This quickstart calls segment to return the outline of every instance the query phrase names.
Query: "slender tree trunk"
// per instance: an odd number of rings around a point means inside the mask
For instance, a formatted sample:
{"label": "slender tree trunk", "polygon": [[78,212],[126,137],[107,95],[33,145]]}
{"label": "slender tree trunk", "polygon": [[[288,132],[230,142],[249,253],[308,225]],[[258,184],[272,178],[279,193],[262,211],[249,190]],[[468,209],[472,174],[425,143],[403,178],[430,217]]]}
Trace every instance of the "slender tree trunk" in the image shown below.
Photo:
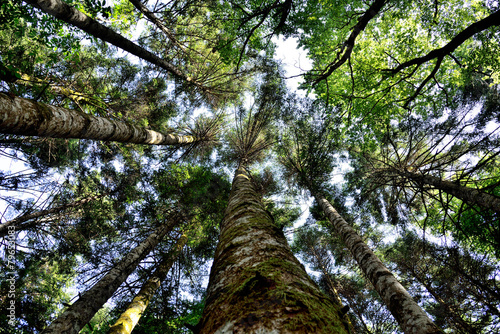
{"label": "slender tree trunk", "polygon": [[350,225],[345,221],[325,198],[319,194],[313,194],[319,204],[328,218],[334,230],[340,237],[350,251],[360,267],[366,276],[371,282],[379,294],[389,310],[398,322],[402,329],[407,334],[420,334],[443,333],[412,298],[405,289],[390,272]]}
{"label": "slender tree trunk", "polygon": [[475,328],[471,327],[471,325],[462,319],[460,315],[460,311],[453,306],[448,303],[441,298],[438,292],[436,292],[432,285],[427,283],[425,277],[410,266],[404,265],[404,266],[420,284],[422,284],[425,288],[440,305],[448,311],[448,316],[453,319],[455,326],[457,326],[461,333],[470,334],[477,334],[478,332]]}
{"label": "slender tree trunk", "polygon": [[90,321],[95,314],[114,293],[119,287],[135,269],[142,259],[144,259],[150,252],[178,222],[173,219],[167,223],[159,227],[141,243],[131,251],[97,283],[91,288],[81,295],[79,299],[69,307],[41,333],[46,334],[78,334],[81,329]]}
{"label": "slender tree trunk", "polygon": [[500,214],[500,198],[477,189],[462,186],[454,182],[443,180],[435,176],[427,175],[406,171],[398,171],[398,173],[406,178],[415,182],[420,185],[429,185],[435,188],[453,196],[461,200],[470,205],[477,205],[485,209],[491,210]]}
{"label": "slender tree trunk", "polygon": [[74,138],[142,144],[159,145],[178,145],[191,143],[198,140],[191,136],[179,136],[171,134],[164,134],[135,126],[135,125],[106,118],[93,116],[77,111],[49,105],[20,97],[12,97],[0,92],[0,133],[57,138]]}
{"label": "slender tree trunk", "polygon": [[122,313],[120,317],[114,325],[110,327],[109,334],[130,334],[142,315],[156,291],[162,283],[180,252],[185,245],[188,239],[185,233],[179,239],[174,247],[158,266],[152,275],[144,284],[139,292],[132,301],[124,313]]}
{"label": "slender tree trunk", "polygon": [[89,17],[75,8],[67,4],[60,0],[23,0],[26,2],[59,19],[67,23],[77,27],[89,34],[95,37],[112,44],[140,58],[164,69],[176,77],[193,84],[203,90],[208,91],[202,84],[193,81],[193,79],[185,74],[177,67],[136,44],[119,34]]}
{"label": "slender tree trunk", "polygon": [[342,301],[333,281],[330,276],[330,273],[327,271],[326,266],[321,257],[317,252],[313,245],[309,245],[309,250],[316,260],[323,274],[323,275],[327,281],[327,283],[332,295],[334,298],[336,303],[340,305],[342,308]]}
{"label": "slender tree trunk", "polygon": [[329,272],[327,269],[322,257],[318,253],[313,245],[309,245],[310,252],[314,257],[322,272],[327,282],[328,288],[332,296],[333,296],[334,302],[338,304],[340,308],[346,310],[346,311],[342,313],[346,321],[349,325],[349,333],[354,333],[354,327],[349,316],[347,314],[348,309],[349,311],[349,306],[344,306],[341,299],[337,289],[336,289],[334,281],[333,281]]}
{"label": "slender tree trunk", "polygon": [[276,226],[271,215],[265,209],[248,172],[240,165],[235,174],[230,197],[223,222],[211,271],[205,308],[200,323],[196,326],[197,332],[205,334],[216,333],[347,333],[346,326],[339,314],[339,307],[323,294],[310,278],[301,264],[293,255],[285,237],[280,228]]}
{"label": "slender tree trunk", "polygon": [[27,229],[36,225],[39,221],[34,221],[29,223],[23,224],[26,221],[38,218],[52,214],[59,213],[67,209],[81,206],[87,203],[98,199],[103,197],[108,194],[100,194],[102,195],[92,196],[66,204],[51,208],[50,209],[42,210],[32,213],[23,215],[19,217],[1,224],[0,225],[0,238],[8,234],[9,225],[15,227],[16,232]]}

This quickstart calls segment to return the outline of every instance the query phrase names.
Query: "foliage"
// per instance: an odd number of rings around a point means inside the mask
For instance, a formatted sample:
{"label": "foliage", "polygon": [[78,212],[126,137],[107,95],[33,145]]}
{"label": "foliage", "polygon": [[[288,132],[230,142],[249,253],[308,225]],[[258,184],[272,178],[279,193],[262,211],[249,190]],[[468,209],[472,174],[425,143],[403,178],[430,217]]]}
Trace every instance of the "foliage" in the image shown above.
{"label": "foliage", "polygon": [[[250,169],[258,193],[278,228],[294,234],[293,249],[307,265],[326,294],[350,307],[348,314],[356,333],[398,332],[398,327],[337,237],[329,231],[316,202],[302,228],[294,224],[301,215],[296,203],[308,197],[306,189],[323,194],[404,282],[408,290],[444,330],[462,333],[492,333],[498,331],[498,262],[500,239],[498,212],[460,199],[437,187],[409,178],[409,172],[446,180],[493,197],[500,198],[498,159],[500,21],[498,1],[453,0],[441,1],[374,0],[368,1],[282,0],[180,1],[64,1],[174,67],[174,73],[142,59],[134,58],[35,7],[19,1],[5,0],[0,5],[0,88],[11,94],[95,115],[128,121],[145,128],[204,139],[180,149],[75,140],[0,135],[1,155],[20,165],[2,164],[0,175],[2,222],[48,209],[62,208],[18,225],[16,263],[16,292],[17,327],[11,330],[21,333],[39,333],[81,292],[85,291],[158,226],[172,219],[180,222],[115,293],[108,308],[101,309],[82,333],[105,333],[182,232],[189,233],[189,241],[136,328],[137,333],[188,333],[199,322],[204,305],[206,279],[231,189],[228,175],[237,163]],[[293,37],[308,53],[313,68],[305,72],[302,86],[310,95],[304,98],[287,91],[280,63],[273,59],[276,37]],[[0,308],[7,304],[8,286],[4,279],[0,285]],[[70,206],[85,198],[93,199],[81,205]]]}

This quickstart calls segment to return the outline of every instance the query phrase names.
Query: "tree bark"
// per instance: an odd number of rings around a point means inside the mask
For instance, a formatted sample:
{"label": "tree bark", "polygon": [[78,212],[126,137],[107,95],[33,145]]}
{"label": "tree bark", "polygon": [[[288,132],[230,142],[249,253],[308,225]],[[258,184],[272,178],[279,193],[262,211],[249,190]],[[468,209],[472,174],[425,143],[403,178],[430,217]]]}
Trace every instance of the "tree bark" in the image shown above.
{"label": "tree bark", "polygon": [[0,93],[0,133],[29,136],[34,136],[58,138],[74,138],[142,144],[157,145],[180,145],[194,142],[198,140],[191,136],[179,136],[171,134],[164,134],[127,123],[106,118],[89,115],[82,112],[44,104],[32,100]]}
{"label": "tree bark", "polygon": [[130,334],[135,326],[136,326],[141,316],[147,307],[154,294],[164,280],[173,264],[180,252],[187,242],[188,239],[185,233],[179,239],[174,247],[158,266],[152,275],[144,284],[139,292],[132,301],[124,313],[122,313],[120,317],[113,326],[110,327],[109,334]]}
{"label": "tree bark", "polygon": [[214,333],[347,333],[347,324],[341,320],[338,306],[322,293],[306,272],[304,268],[294,256],[281,229],[275,225],[273,218],[265,209],[248,172],[241,164],[235,173],[230,198],[227,206],[211,271],[205,308],[200,323],[196,326],[197,332],[206,334]]}
{"label": "tree bark", "polygon": [[174,65],[160,58],[154,54],[136,44],[119,34],[89,17],[75,8],[67,4],[60,0],[23,0],[26,2],[59,19],[67,23],[77,27],[89,34],[95,37],[112,44],[138,57],[164,69],[176,77],[193,84],[203,90],[208,91],[201,83],[193,82],[192,78],[186,75]]}
{"label": "tree bark", "polygon": [[90,321],[95,314],[114,293],[119,287],[135,269],[137,266],[163,238],[168,233],[177,225],[178,221],[172,220],[167,223],[159,227],[141,243],[131,251],[97,283],[91,288],[81,295],[79,299],[69,307],[41,333],[46,334],[78,334],[83,327]]}
{"label": "tree bark", "polygon": [[477,189],[466,187],[450,181],[444,180],[434,176],[421,174],[408,171],[398,171],[398,174],[420,185],[424,184],[433,186],[433,187],[457,198],[470,205],[477,205],[485,209],[491,210],[500,214],[500,198]]}
{"label": "tree bark", "polygon": [[319,204],[328,218],[334,230],[341,238],[366,276],[371,282],[391,313],[398,322],[402,330],[407,334],[426,334],[443,333],[412,298],[405,289],[366,244],[351,226],[344,220],[327,200],[321,194],[313,194]]}
{"label": "tree bark", "polygon": [[9,226],[13,226],[17,232],[21,230],[24,230],[36,225],[37,221],[32,222],[25,224],[21,224],[27,221],[48,215],[61,212],[67,209],[76,207],[84,205],[84,204],[101,198],[107,194],[100,194],[102,195],[92,196],[66,204],[51,208],[50,209],[42,210],[32,213],[23,215],[19,217],[1,224],[0,225],[0,238],[5,236],[8,232]]}

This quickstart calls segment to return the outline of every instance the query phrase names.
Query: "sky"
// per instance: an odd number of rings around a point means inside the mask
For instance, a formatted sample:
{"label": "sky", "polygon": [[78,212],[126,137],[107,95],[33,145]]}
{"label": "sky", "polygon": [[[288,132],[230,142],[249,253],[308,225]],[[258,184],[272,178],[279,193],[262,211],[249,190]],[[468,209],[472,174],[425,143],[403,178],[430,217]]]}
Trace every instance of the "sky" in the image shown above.
{"label": "sky", "polygon": [[297,40],[293,38],[284,39],[282,38],[275,38],[274,41],[277,45],[275,59],[280,59],[286,72],[287,78],[286,82],[289,89],[296,91],[301,95],[305,95],[305,91],[297,91],[299,85],[302,81],[302,77],[296,77],[299,75],[303,74],[312,68],[312,64],[311,60],[307,58],[307,51],[301,48],[298,48]]}

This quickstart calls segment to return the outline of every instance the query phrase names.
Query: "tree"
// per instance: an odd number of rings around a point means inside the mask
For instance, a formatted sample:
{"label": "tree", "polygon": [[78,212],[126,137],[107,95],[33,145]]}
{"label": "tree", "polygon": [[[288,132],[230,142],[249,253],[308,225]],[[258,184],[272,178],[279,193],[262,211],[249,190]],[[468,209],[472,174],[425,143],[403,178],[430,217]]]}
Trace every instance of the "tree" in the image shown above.
{"label": "tree", "polygon": [[234,176],[231,193],[221,226],[221,231],[208,286],[205,309],[196,330],[202,333],[212,333],[220,331],[243,331],[247,333],[254,333],[266,331],[314,332],[347,333],[347,325],[342,322],[339,306],[324,296],[292,253],[283,233],[275,223],[270,213],[266,211],[256,190],[254,182],[248,168],[251,162],[262,156],[263,152],[269,145],[269,139],[264,136],[277,106],[276,101],[269,99],[268,92],[275,92],[280,89],[279,82],[269,72],[257,97],[257,112],[246,114],[241,112],[242,119],[233,138],[233,156],[238,158],[238,166]]}
{"label": "tree", "polygon": [[[389,259],[394,260],[399,270],[408,274],[410,278],[415,280],[425,288],[438,305],[429,308],[439,322],[444,325],[447,323],[459,333],[479,333],[485,331],[493,331],[498,324],[490,317],[484,315],[492,312],[497,313],[496,309],[490,310],[491,303],[495,304],[498,302],[494,296],[486,292],[479,299],[477,293],[471,293],[475,288],[469,277],[463,275],[455,270],[446,263],[441,261],[448,257],[461,262],[461,267],[468,271],[473,271],[478,275],[484,274],[493,268],[486,257],[476,258],[466,250],[460,251],[453,247],[445,246],[439,246],[428,241],[421,240],[415,233],[410,233],[399,239],[385,251]],[[439,284],[445,280],[448,284]],[[418,258],[418,263],[414,260]],[[486,298],[490,301],[485,302]]]}
{"label": "tree", "polygon": [[201,139],[188,136],[176,136],[172,134],[164,134],[154,131],[140,128],[134,125],[115,121],[111,119],[96,117],[79,112],[53,106],[49,106],[30,100],[17,97],[11,97],[1,94],[2,115],[1,132],[8,133],[53,137],[58,138],[81,138],[88,139],[159,145],[174,145],[187,144]]}
{"label": "tree", "polygon": [[[134,329],[136,333],[237,332],[350,332],[344,304],[350,305],[352,327],[361,333],[400,332],[384,305],[391,310],[404,332],[477,331],[498,330],[498,262],[483,255],[498,253],[498,219],[494,204],[498,193],[498,139],[487,131],[498,124],[498,76],[499,64],[498,3],[463,0],[431,1],[239,1],[104,1],[5,0],[0,9],[0,107],[8,111],[0,113],[0,155],[15,159],[16,163],[2,163],[0,175],[2,221],[19,228],[0,244],[3,250],[15,238],[20,287],[28,295],[15,297],[18,320],[9,331],[36,333],[63,322],[69,313],[79,319],[68,325],[87,333],[103,333],[116,321],[174,247],[179,234],[189,233],[189,240],[168,271],[159,270],[162,277]],[[279,64],[270,59],[276,46],[274,37],[296,37],[313,61],[313,68],[305,74],[303,87],[315,93],[316,102],[304,102],[286,93]],[[322,272],[312,279],[290,249],[286,237],[299,211],[289,208],[311,192],[317,199],[310,213],[322,228],[302,254]],[[180,221],[151,251],[145,250],[123,271],[121,258],[173,216]],[[84,123],[78,128],[66,122],[44,128],[57,115],[77,115]],[[144,145],[154,136],[182,139],[176,145]],[[439,247],[426,241],[430,231],[454,246]],[[393,240],[419,228],[423,229],[409,245]],[[336,177],[349,163],[355,168],[346,185]],[[0,305],[12,304],[6,284],[1,283]],[[95,120],[94,134],[111,127],[105,136],[82,136]],[[21,117],[28,126],[16,130],[5,122]],[[114,128],[130,133],[115,143]],[[90,300],[89,294],[105,285],[107,291]],[[478,190],[483,202],[462,194]],[[208,290],[202,286],[213,258]],[[69,126],[55,137],[34,138],[44,134],[54,136],[63,124]],[[97,194],[108,194],[102,198],[80,203]],[[113,307],[100,308],[107,299]]]}
{"label": "tree", "polygon": [[92,318],[96,313],[112,295],[115,291],[126,279],[135,268],[163,238],[179,221],[173,216],[171,220],[160,226],[135,248],[131,251],[111,270],[95,285],[87,291],[74,303],[70,306],[54,321],[42,332],[44,333],[78,333]]}
{"label": "tree", "polygon": [[[331,165],[331,152],[335,149],[336,143],[328,137],[333,134],[328,125],[320,122],[302,122],[300,128],[291,129],[291,134],[283,136],[282,142],[287,143],[282,148],[281,162],[288,168],[290,175],[294,176],[299,185],[309,190],[329,221],[332,229],[342,240],[356,260],[361,269],[371,282],[388,308],[405,332],[440,333],[441,331],[413,299],[395,277],[355,231],[334,208],[326,198],[322,190],[322,183],[326,183],[328,179],[328,165]],[[321,116],[318,111],[321,105],[316,105],[314,115],[307,109],[303,111],[304,118],[311,117],[321,121]],[[288,151],[290,147],[294,147],[292,151]],[[311,107],[305,103],[306,108]]]}
{"label": "tree", "polygon": [[140,291],[134,298],[124,313],[120,317],[114,325],[110,327],[110,334],[120,334],[131,333],[145,309],[148,306],[150,299],[167,275],[177,256],[187,242],[187,237],[184,233],[178,240],[174,247],[160,264],[159,264],[154,272],[143,285]]}
{"label": "tree", "polygon": [[[476,249],[495,249],[498,245],[498,232],[495,226],[498,219],[498,174],[496,170],[498,151],[498,138],[497,129],[490,130],[484,129],[481,113],[471,118],[469,113],[472,106],[465,106],[450,114],[444,121],[426,122],[410,117],[393,129],[388,129],[381,145],[375,150],[360,147],[351,151],[353,170],[348,178],[351,190],[357,189],[361,190],[358,197],[361,202],[369,203],[376,210],[380,210],[380,199],[386,202],[383,206],[393,224],[403,224],[408,221],[419,224],[418,211],[426,215],[423,225],[431,228],[432,232],[436,233],[445,226],[448,231],[453,231],[456,237],[462,241],[469,240],[476,244]],[[476,225],[471,221],[481,221],[481,225]],[[435,215],[436,210],[441,210],[442,214]]]}
{"label": "tree", "polygon": [[[300,250],[305,254],[308,255],[314,265],[313,269],[320,270],[322,274],[322,278],[326,283],[328,294],[332,297],[333,301],[339,305],[342,311],[349,310],[349,306],[343,306],[343,302],[337,289],[338,284],[334,280],[332,273],[333,266],[330,259],[330,255],[327,249],[321,239],[321,235],[312,229],[302,228],[294,237],[293,247],[295,251]],[[352,325],[348,317],[347,321]],[[346,312],[344,312],[345,316],[347,317]]]}
{"label": "tree", "polygon": [[325,3],[309,1],[297,9],[291,16],[303,33],[299,35],[300,45],[307,49],[314,64],[312,70],[307,73],[307,87],[314,89],[319,98],[333,105],[343,105],[353,130],[358,130],[360,125],[369,119],[369,123],[375,126],[363,130],[365,137],[378,131],[382,132],[390,120],[404,116],[406,112],[416,112],[424,117],[430,113],[441,114],[446,107],[453,107],[453,99],[461,84],[468,82],[475,73],[483,73],[483,78],[497,85],[497,61],[485,55],[498,50],[489,42],[490,38],[498,39],[498,7],[491,3],[472,4],[467,1],[448,1],[444,3],[424,3],[406,2],[392,3],[377,0],[368,2],[351,2]]}
{"label": "tree", "polygon": [[[2,265],[5,277],[0,284],[0,294],[2,298],[0,305],[4,310],[10,306],[11,300],[15,300],[16,318],[24,319],[19,325],[13,328],[8,325],[9,320],[8,316],[9,312],[3,312],[0,318],[3,330],[11,327],[12,332],[18,333],[41,332],[46,325],[47,321],[57,310],[60,304],[68,303],[70,296],[66,289],[72,286],[76,275],[74,268],[75,258],[70,256],[62,256],[56,252],[51,252],[47,254],[38,253],[21,253],[18,249],[15,260],[15,272],[16,276],[6,275],[11,271],[6,260]],[[15,281],[15,298],[6,298],[13,293],[10,286],[13,282],[12,277]]]}
{"label": "tree", "polygon": [[332,235],[323,226],[324,222],[315,222],[315,208],[311,208],[311,212],[305,224],[295,231],[292,249],[300,254],[302,259],[311,265],[312,269],[321,273],[317,280],[320,286],[333,300],[341,300],[346,305],[343,309],[352,324],[354,333],[377,333],[398,332],[398,326],[393,317],[386,309],[383,302],[371,285],[365,278],[354,259],[344,252],[345,246],[339,238]]}
{"label": "tree", "polygon": [[[130,41],[94,20],[83,13],[61,1],[57,0],[49,1],[26,1],[43,10],[57,18],[65,21],[96,37],[113,44],[119,47],[164,69],[175,76],[191,83],[192,78],[183,73],[176,67]],[[199,89],[206,90],[202,83],[193,82]]]}
{"label": "tree", "polygon": [[[0,225],[0,237],[6,236],[8,232],[9,226],[16,227],[14,228],[18,231],[31,227],[37,223],[36,219],[45,216],[52,214],[56,214],[70,208],[74,208],[80,206],[84,204],[98,199],[105,195],[98,195],[96,196],[88,197],[77,201],[49,209],[43,210],[36,212],[22,215],[22,216],[6,222]],[[30,220],[33,221],[30,223],[24,223]]]}

